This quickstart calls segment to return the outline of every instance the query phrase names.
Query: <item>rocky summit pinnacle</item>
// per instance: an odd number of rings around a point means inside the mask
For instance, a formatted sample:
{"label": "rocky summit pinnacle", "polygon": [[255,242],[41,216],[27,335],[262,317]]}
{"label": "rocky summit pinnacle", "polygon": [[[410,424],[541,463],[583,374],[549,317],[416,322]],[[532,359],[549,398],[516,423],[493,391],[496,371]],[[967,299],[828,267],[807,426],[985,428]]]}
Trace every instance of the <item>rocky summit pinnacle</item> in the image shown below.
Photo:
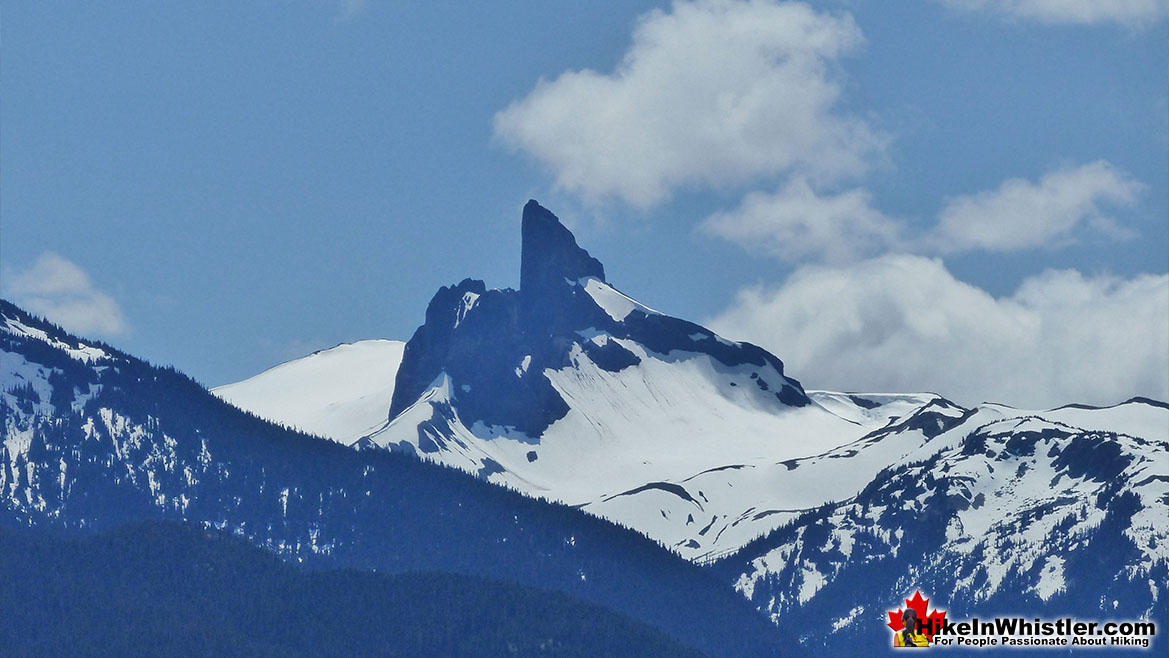
{"label": "rocky summit pinnacle", "polygon": [[580,282],[587,279],[605,280],[603,265],[577,244],[574,236],[553,213],[541,206],[534,200],[529,200],[523,210],[521,236],[522,241],[519,301],[521,331],[539,340],[581,328],[572,325],[581,320],[581,315],[596,315],[599,310],[591,300],[580,294]]}
{"label": "rocky summit pinnacle", "polygon": [[569,412],[569,404],[553,384],[548,374],[584,368],[613,374],[641,364],[643,356],[668,355],[671,361],[700,357],[720,364],[717,368],[751,371],[753,386],[764,399],[755,402],[779,407],[800,406],[810,403],[798,382],[784,376],[782,362],[757,346],[723,340],[699,325],[661,314],[633,300],[607,283],[602,264],[578,245],[572,233],[551,212],[530,200],[522,211],[521,289],[488,290],[483,282],[470,279],[438,291],[427,310],[425,322],[406,345],[397,376],[388,419],[392,420],[424,398],[430,399],[434,414],[419,425],[417,447],[425,453],[441,449],[435,440],[450,433],[442,429],[457,418],[468,427],[476,426],[525,435],[533,440]]}
{"label": "rocky summit pinnacle", "polygon": [[529,200],[523,209],[520,293],[537,295],[550,286],[562,287],[565,279],[573,281],[586,277],[593,277],[605,281],[603,265],[577,244],[573,235],[553,213],[541,206],[534,200]]}

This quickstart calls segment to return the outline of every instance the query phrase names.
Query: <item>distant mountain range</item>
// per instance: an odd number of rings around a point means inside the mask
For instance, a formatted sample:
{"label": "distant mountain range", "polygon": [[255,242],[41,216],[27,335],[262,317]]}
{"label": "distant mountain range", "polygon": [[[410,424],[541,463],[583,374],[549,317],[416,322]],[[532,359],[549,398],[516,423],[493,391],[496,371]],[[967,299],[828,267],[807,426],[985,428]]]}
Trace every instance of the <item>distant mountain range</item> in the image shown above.
{"label": "distant mountain range", "polygon": [[[889,642],[888,613],[919,588],[957,615],[1012,613],[1165,619],[1169,526],[1169,404],[1140,397],[1106,409],[1072,405],[1051,410],[1021,410],[990,403],[966,409],[938,395],[807,391],[763,348],[726,339],[696,324],[662,314],[622,293],[608,281],[604,268],[549,211],[530,201],[523,212],[520,290],[492,290],[472,279],[439,290],[410,341],[367,341],[325,350],[213,392],[255,416],[236,411],[176,372],[153,368],[102,344],[78,339],[5,303],[1,333],[4,436],[0,482],[7,524],[87,530],[143,519],[182,519],[237,534],[296,563],[391,570],[426,569],[478,574],[561,590],[635,616],[710,655],[745,656],[810,649],[860,657]],[[790,635],[772,637],[736,601],[732,589]]]}

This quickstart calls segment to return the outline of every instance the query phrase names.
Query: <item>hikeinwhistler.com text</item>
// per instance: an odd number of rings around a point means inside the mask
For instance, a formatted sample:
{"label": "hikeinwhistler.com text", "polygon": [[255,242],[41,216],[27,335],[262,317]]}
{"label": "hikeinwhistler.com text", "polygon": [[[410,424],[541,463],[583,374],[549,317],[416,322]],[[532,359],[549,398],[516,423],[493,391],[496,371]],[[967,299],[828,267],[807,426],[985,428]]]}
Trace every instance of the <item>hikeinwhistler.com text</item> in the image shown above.
{"label": "hikeinwhistler.com text", "polygon": [[1003,617],[990,620],[974,619],[956,622],[944,619],[918,621],[920,630],[933,635],[931,644],[938,647],[959,646],[964,648],[1049,647],[1100,647],[1113,649],[1128,647],[1139,649],[1148,648],[1156,632],[1156,623],[1151,621],[1084,621],[1066,618],[1056,620],[1026,619],[1019,617]]}

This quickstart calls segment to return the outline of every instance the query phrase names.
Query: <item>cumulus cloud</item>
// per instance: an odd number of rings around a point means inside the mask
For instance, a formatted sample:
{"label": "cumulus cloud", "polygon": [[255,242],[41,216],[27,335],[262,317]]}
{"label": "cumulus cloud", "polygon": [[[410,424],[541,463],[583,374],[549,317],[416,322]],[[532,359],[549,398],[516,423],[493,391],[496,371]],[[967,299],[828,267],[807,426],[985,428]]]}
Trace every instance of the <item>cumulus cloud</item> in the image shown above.
{"label": "cumulus cloud", "polygon": [[664,200],[680,187],[724,187],[750,183],[758,178],[794,172],[821,180],[835,180],[862,173],[883,149],[885,138],[861,119],[836,111],[841,88],[832,68],[839,58],[861,45],[862,35],[850,16],[817,12],[805,4],[773,1],[678,0],[667,13],[656,9],[640,18],[622,62],[610,74],[590,70],[568,71],[551,81],[541,80],[529,94],[495,115],[494,129],[499,141],[544,163],[555,176],[557,187],[593,201],[616,199],[646,208]]}
{"label": "cumulus cloud", "polygon": [[1006,180],[997,189],[948,199],[939,214],[938,225],[929,240],[931,249],[944,253],[977,249],[1004,251],[1059,245],[1070,240],[1075,230],[1087,226],[1114,238],[1125,238],[1133,235],[1106,215],[1102,209],[1108,206],[1126,207],[1134,204],[1144,186],[1104,160],[1075,167],[1066,167],[1045,174],[1037,183],[1017,178]]}
{"label": "cumulus cloud", "polygon": [[712,214],[701,225],[701,231],[735,242],[746,248],[765,252],[790,262],[820,260],[832,263],[851,262],[861,257],[881,252],[900,241],[904,227],[872,206],[871,196],[866,190],[858,188],[833,195],[818,195],[804,178],[796,177],[773,194],[756,192],[748,194],[736,209]]}
{"label": "cumulus cloud", "polygon": [[1129,279],[1106,276],[1087,277],[1075,271],[1048,271],[1025,280],[1012,296],[997,298],[977,287],[955,279],[940,260],[910,255],[887,255],[843,268],[803,267],[780,286],[744,289],[710,325],[727,337],[749,340],[769,349],[785,360],[788,372],[812,388],[877,392],[934,391],[967,405],[989,400],[1025,407],[1051,407],[1067,403],[1112,404],[1137,395],[1169,400],[1169,275],[1144,275]]}
{"label": "cumulus cloud", "polygon": [[794,176],[775,193],[751,192],[735,209],[713,213],[700,224],[701,231],[793,263],[810,262],[845,263],[886,251],[941,254],[980,250],[1001,252],[1064,246],[1090,230],[1112,240],[1132,239],[1137,234],[1108,216],[1106,209],[1133,207],[1145,186],[1104,160],[1077,166],[1067,166],[1047,173],[1036,182],[1015,178],[1004,181],[995,189],[946,199],[933,225],[913,237],[906,223],[888,216],[874,206],[870,192],[860,187],[833,194],[819,194],[804,177]]}
{"label": "cumulus cloud", "polygon": [[947,5],[965,10],[991,12],[1011,19],[1028,20],[1049,24],[1090,24],[1113,23],[1136,27],[1150,24],[1169,15],[1169,0],[943,0]]}
{"label": "cumulus cloud", "polygon": [[86,273],[74,263],[52,252],[46,252],[39,257],[28,270],[4,273],[4,294],[30,312],[40,315],[74,333],[112,335],[123,333],[128,327],[119,305],[108,295],[96,289]]}

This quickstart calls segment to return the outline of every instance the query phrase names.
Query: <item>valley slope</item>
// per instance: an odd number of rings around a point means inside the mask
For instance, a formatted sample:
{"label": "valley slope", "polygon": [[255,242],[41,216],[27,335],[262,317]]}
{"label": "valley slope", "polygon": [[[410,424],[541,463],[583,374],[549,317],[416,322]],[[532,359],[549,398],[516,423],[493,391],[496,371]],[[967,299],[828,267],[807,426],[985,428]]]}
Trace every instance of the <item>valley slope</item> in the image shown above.
{"label": "valley slope", "polygon": [[562,592],[628,614],[711,656],[771,656],[785,646],[778,632],[726,583],[636,534],[565,506],[534,500],[455,471],[382,450],[357,450],[279,427],[232,407],[175,370],[153,366],[102,343],[83,340],[0,299],[0,532],[20,527],[50,534],[83,535],[144,521],[174,520],[237,536],[296,565],[317,568],[345,567],[386,572],[434,571],[481,576]]}

